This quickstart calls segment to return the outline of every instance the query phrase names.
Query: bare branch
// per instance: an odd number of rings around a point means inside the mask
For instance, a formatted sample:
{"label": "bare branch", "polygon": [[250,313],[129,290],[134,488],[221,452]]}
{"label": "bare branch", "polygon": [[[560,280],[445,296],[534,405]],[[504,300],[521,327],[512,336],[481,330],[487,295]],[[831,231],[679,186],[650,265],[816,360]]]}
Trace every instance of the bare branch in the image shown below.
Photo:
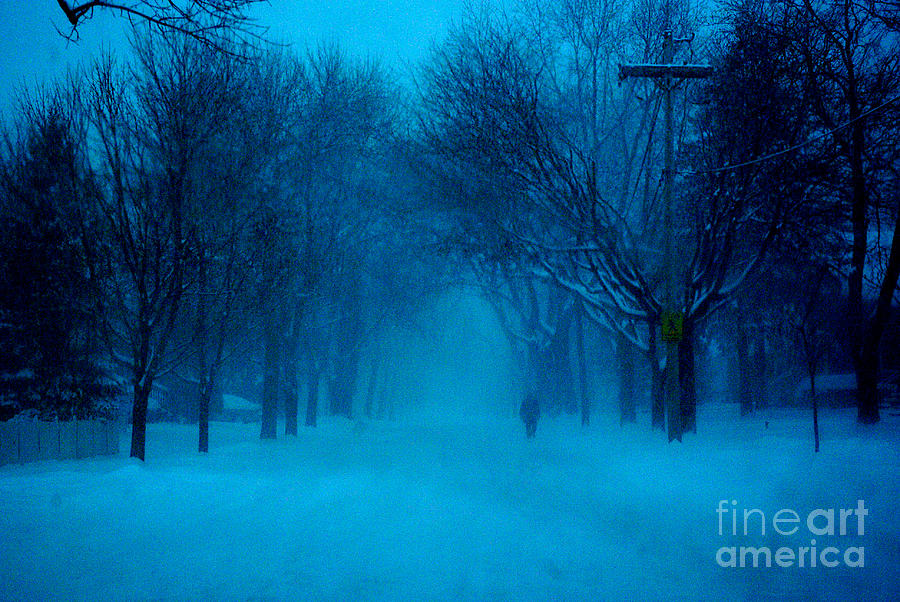
{"label": "bare branch", "polygon": [[252,7],[267,0],[143,0],[131,2],[111,2],[103,0],[93,0],[76,5],[65,0],[56,0],[72,27],[67,37],[71,39],[78,39],[78,28],[94,15],[95,10],[107,10],[116,12],[128,19],[133,27],[142,22],[163,32],[172,32],[184,35],[214,49],[231,54],[235,53],[228,41],[235,38],[247,43],[261,41],[266,29],[256,24],[249,11]]}

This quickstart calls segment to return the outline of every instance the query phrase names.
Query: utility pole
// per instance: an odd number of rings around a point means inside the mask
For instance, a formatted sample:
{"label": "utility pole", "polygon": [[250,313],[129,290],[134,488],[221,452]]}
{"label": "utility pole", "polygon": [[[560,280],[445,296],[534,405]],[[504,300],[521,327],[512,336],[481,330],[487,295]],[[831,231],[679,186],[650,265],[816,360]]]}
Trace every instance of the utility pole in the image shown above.
{"label": "utility pole", "polygon": [[684,314],[677,298],[676,283],[677,276],[675,267],[673,241],[674,237],[672,190],[674,157],[673,112],[672,94],[676,79],[705,78],[712,74],[712,67],[705,65],[674,65],[675,41],[671,28],[668,24],[663,34],[663,64],[646,64],[620,65],[619,76],[621,80],[631,76],[659,79],[664,92],[665,131],[664,168],[664,234],[665,242],[664,255],[665,291],[664,306],[660,317],[661,336],[666,344],[666,363],[664,379],[664,400],[666,408],[668,435],[669,441],[682,439],[683,425],[679,385],[679,363],[678,346],[682,338]]}

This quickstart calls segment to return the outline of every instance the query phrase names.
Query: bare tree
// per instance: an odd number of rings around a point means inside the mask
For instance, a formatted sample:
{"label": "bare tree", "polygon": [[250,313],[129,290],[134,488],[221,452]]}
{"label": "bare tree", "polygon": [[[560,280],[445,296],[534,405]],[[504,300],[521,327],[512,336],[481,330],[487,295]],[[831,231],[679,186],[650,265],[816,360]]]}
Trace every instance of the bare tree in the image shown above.
{"label": "bare tree", "polygon": [[98,11],[108,11],[122,15],[133,25],[145,23],[161,32],[177,32],[208,46],[221,50],[234,49],[226,43],[233,36],[257,39],[261,33],[260,27],[255,24],[251,12],[252,7],[267,0],[144,0],[122,1],[91,0],[84,2],[71,2],[67,0],[56,0],[71,26],[69,37],[77,38],[79,28]]}
{"label": "bare tree", "polygon": [[109,59],[96,66],[90,77],[90,112],[94,134],[99,144],[96,170],[102,179],[100,210],[105,219],[110,243],[105,258],[111,281],[97,296],[105,302],[105,337],[111,353],[128,370],[133,390],[132,433],[131,456],[144,459],[147,406],[154,380],[171,367],[167,353],[177,322],[184,292],[187,251],[184,235],[184,210],[183,181],[174,170],[166,177],[156,170],[146,168],[152,164],[149,153],[140,140],[147,115],[128,87],[123,72]]}
{"label": "bare tree", "polygon": [[263,437],[275,437],[274,419],[277,395],[284,390],[287,434],[297,434],[299,373],[306,372],[307,396],[306,425],[315,427],[321,378],[331,370],[332,411],[349,416],[361,346],[361,255],[370,243],[372,217],[377,198],[369,199],[372,168],[391,120],[385,74],[377,64],[351,61],[337,47],[321,46],[302,58],[289,58],[284,62],[292,82],[283,101],[288,108],[282,121],[284,144],[276,150],[275,169],[277,173],[267,203],[267,231],[278,251],[265,253],[269,259],[279,257],[281,277],[272,272],[268,279],[278,282],[278,294],[267,299],[268,317],[263,404],[264,422]]}
{"label": "bare tree", "polygon": [[[223,120],[227,122],[236,104],[233,86],[228,85],[229,69],[210,68],[213,58],[182,37],[138,38],[136,46],[137,63],[128,71],[118,69],[110,59],[96,65],[90,76],[89,113],[97,146],[97,170],[101,177],[100,212],[106,221],[109,245],[106,261],[112,284],[98,293],[106,302],[106,338],[111,352],[130,372],[134,393],[131,455],[144,459],[146,410],[154,381],[182,363],[191,355],[194,337],[199,334],[202,357],[210,340],[205,329],[205,314],[211,310],[206,298],[199,305],[198,329],[183,337],[184,307],[199,279],[204,290],[213,276],[208,254],[212,252],[212,203],[222,199],[210,190],[207,169],[211,170]],[[201,383],[209,383],[209,370],[217,363],[204,357]],[[217,53],[222,62],[230,59]],[[201,426],[201,447],[205,444]],[[212,356],[221,358],[218,349]]]}
{"label": "bare tree", "polygon": [[[277,105],[263,111],[271,99],[271,75],[260,61],[239,61],[230,53],[220,53],[187,41],[175,39],[167,52],[150,66],[165,92],[165,105],[184,112],[199,111],[213,128],[196,124],[183,130],[183,135],[193,143],[192,180],[194,188],[186,213],[192,285],[185,301],[195,318],[193,328],[188,328],[195,358],[200,452],[208,452],[210,415],[214,391],[218,391],[222,365],[251,303],[249,281],[254,263],[259,261],[260,247],[251,239],[252,227],[262,207],[267,181],[259,176],[267,171],[272,149],[278,145],[280,126]],[[189,104],[181,98],[192,98],[195,94],[203,98],[199,104]]]}
{"label": "bare tree", "polygon": [[[802,69],[798,72],[809,101],[810,112],[833,146],[833,169],[819,180],[823,194],[837,207],[846,202],[849,212],[838,227],[849,244],[849,263],[841,268],[848,285],[848,315],[851,334],[851,352],[857,376],[858,420],[865,424],[879,421],[878,392],[878,351],[897,288],[900,271],[900,214],[897,210],[897,95],[900,90],[900,57],[890,48],[896,33],[890,29],[896,14],[896,3],[862,3],[850,1],[823,3],[798,0],[786,3],[780,21],[789,24],[784,34],[788,38],[790,53],[799,58]],[[883,235],[886,245],[878,243]]]}
{"label": "bare tree", "polygon": [[[820,448],[820,439],[818,413],[819,406],[816,388],[816,378],[823,362],[829,351],[835,344],[835,331],[828,328],[828,321],[834,316],[833,303],[834,293],[840,289],[840,281],[829,272],[829,267],[826,263],[799,274],[798,282],[799,290],[795,292],[796,296],[795,301],[786,306],[788,323],[798,344],[798,355],[805,366],[810,386],[810,399],[813,415],[814,448],[817,453]],[[827,295],[832,292],[830,300]]]}
{"label": "bare tree", "polygon": [[[533,11],[534,19],[473,18],[463,24],[439,51],[424,80],[427,117],[426,132],[434,149],[469,166],[469,172],[491,180],[505,195],[471,197],[471,202],[493,203],[493,215],[506,239],[534,262],[533,270],[577,298],[593,321],[647,351],[652,347],[663,310],[663,271],[659,256],[668,237],[674,238],[680,259],[677,301],[685,320],[681,349],[683,382],[680,419],[685,430],[695,429],[695,402],[693,392],[693,326],[720,307],[758,265],[775,234],[780,202],[769,205],[763,220],[757,198],[710,189],[698,195],[685,178],[679,184],[678,212],[683,216],[673,234],[663,231],[655,178],[650,176],[661,164],[654,135],[657,103],[652,88],[621,91],[615,83],[616,46],[611,37],[598,46],[596,37],[616,30],[605,16],[616,8],[606,3],[588,10],[585,4],[565,4],[555,18],[566,26],[556,32],[547,25],[553,12]],[[696,112],[685,94],[679,106],[682,144],[686,146],[691,118]],[[633,38],[651,57],[655,48],[649,37],[642,40],[639,28]],[[647,8],[652,19],[663,9],[652,4]]]}

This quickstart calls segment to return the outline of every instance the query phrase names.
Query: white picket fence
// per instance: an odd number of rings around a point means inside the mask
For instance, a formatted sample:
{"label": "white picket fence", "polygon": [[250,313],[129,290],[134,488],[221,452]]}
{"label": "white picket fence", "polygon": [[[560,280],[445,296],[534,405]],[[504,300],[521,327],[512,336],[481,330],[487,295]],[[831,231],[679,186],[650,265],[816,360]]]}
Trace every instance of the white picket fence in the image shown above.
{"label": "white picket fence", "polygon": [[18,419],[0,423],[0,465],[15,463],[24,463],[41,460],[58,460],[84,458],[100,455],[108,455],[117,454],[119,450],[119,433],[122,426],[116,422],[93,420],[58,421],[54,422]]}

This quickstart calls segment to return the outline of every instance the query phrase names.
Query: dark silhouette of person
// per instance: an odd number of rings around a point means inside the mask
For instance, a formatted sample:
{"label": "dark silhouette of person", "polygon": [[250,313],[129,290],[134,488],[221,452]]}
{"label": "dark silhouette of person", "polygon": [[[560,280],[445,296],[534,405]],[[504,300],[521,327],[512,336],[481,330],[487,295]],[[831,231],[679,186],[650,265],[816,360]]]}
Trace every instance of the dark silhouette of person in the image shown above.
{"label": "dark silhouette of person", "polygon": [[532,438],[535,436],[537,424],[540,417],[540,406],[536,394],[530,392],[521,403],[519,414],[525,425],[527,438]]}

